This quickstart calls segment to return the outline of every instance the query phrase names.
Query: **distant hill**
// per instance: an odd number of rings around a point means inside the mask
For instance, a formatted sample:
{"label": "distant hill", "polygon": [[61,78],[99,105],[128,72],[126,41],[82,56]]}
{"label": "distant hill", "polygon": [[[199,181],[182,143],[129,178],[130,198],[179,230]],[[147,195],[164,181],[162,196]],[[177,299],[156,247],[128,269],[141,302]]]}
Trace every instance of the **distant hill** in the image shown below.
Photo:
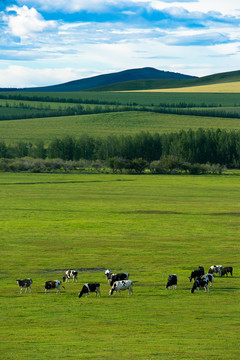
{"label": "distant hill", "polygon": [[113,73],[86,78],[65,83],[57,85],[41,87],[28,88],[20,89],[24,91],[49,92],[63,92],[80,91],[93,89],[114,84],[117,84],[128,81],[133,81],[151,79],[178,79],[178,80],[195,78],[195,77],[178,73],[158,70],[154,68],[148,67],[143,68],[131,69]]}
{"label": "distant hill", "polygon": [[89,91],[122,91],[141,90],[164,89],[169,89],[216,84],[236,82],[240,80],[240,71],[225,72],[202,77],[190,76],[179,73],[159,70],[151,67],[145,67],[143,68],[131,69],[113,73],[100,75],[68,82],[56,85],[40,87],[17,89],[0,89],[0,91],[19,91],[42,92],[66,92]]}
{"label": "distant hill", "polygon": [[127,81],[99,87],[91,90],[96,91],[127,91],[140,90],[163,89],[180,88],[196,86],[209,85],[236,82],[240,81],[240,71],[234,71],[232,72],[220,73],[202,77],[190,77],[181,79],[177,78],[152,79]]}

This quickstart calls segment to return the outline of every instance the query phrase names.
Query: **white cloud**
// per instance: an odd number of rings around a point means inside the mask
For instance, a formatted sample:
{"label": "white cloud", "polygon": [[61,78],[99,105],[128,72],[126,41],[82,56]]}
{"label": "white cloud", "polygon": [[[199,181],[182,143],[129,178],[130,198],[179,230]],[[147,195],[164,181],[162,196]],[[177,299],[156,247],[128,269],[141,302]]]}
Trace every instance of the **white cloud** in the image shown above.
{"label": "white cloud", "polygon": [[[215,11],[220,13],[224,15],[231,15],[235,16],[240,14],[240,4],[239,0],[230,0],[226,1],[216,0],[200,0],[196,1],[171,1],[171,7],[180,7],[180,6],[189,11],[194,11],[206,13],[210,11]],[[162,10],[169,6],[169,1],[148,0],[153,8],[160,10]]]}
{"label": "white cloud", "polygon": [[26,66],[11,65],[4,69],[0,69],[0,87],[18,87],[16,88],[27,87],[42,86],[49,85],[53,84],[54,85],[59,83],[71,81],[84,76],[87,70],[81,69],[76,69],[68,67],[60,68],[43,68],[45,69],[37,68],[33,69]]}
{"label": "white cloud", "polygon": [[[8,27],[12,35],[22,38],[30,37],[35,33],[37,33],[51,29],[56,27],[56,21],[45,21],[41,14],[37,12],[34,8],[29,9],[27,6],[19,7],[15,6],[6,8],[8,13],[3,16],[3,20],[8,23]],[[14,12],[14,14],[11,13]]]}

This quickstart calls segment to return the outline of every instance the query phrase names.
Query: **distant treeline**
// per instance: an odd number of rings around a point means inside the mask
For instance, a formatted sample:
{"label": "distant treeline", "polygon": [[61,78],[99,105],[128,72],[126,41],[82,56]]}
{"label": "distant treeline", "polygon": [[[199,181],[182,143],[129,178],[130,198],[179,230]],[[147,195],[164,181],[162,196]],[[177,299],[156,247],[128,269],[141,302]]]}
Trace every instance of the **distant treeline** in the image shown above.
{"label": "distant treeline", "polygon": [[67,136],[61,139],[57,138],[51,141],[47,147],[42,140],[35,144],[24,142],[19,142],[14,145],[8,145],[4,142],[0,142],[0,158],[14,158],[33,157],[31,158],[53,159],[57,158],[68,161],[77,161],[81,159],[90,160],[107,160],[113,158],[128,160],[132,160],[141,158],[148,163],[162,159],[164,157],[171,156],[176,157],[179,161],[192,164],[196,163],[203,164],[218,164],[233,168],[240,168],[240,131],[228,131],[219,129],[215,130],[210,129],[208,130],[200,129],[194,131],[190,130],[186,131],[183,130],[177,133],[162,134],[143,132],[133,135],[112,135],[105,138],[96,138],[86,135],[82,135],[78,138]]}
{"label": "distant treeline", "polygon": [[[208,105],[202,103],[202,108],[198,108],[196,104],[188,104],[182,103],[176,104],[172,107],[168,104],[157,106],[149,107],[151,106],[125,105],[118,104],[112,105],[96,105],[93,107],[80,105],[74,106],[69,106],[62,109],[60,105],[58,109],[52,109],[49,105],[37,106],[31,106],[28,104],[20,103],[15,106],[11,104],[6,103],[6,106],[0,105],[0,108],[9,108],[16,109],[14,113],[6,111],[0,114],[0,121],[33,118],[40,118],[51,117],[68,116],[79,115],[94,114],[116,112],[124,112],[135,111],[152,112],[166,114],[197,116],[219,117],[226,118],[240,118],[240,112],[234,111],[224,111],[219,104],[217,108],[212,108]],[[25,110],[18,113],[17,109]]]}

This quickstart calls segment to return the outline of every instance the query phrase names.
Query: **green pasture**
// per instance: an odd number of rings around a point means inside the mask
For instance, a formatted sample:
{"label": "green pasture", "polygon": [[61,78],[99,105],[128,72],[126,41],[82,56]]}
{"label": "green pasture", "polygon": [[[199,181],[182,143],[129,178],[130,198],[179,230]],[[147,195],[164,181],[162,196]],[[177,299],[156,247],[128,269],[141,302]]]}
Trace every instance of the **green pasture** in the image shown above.
{"label": "green pasture", "polygon": [[[136,359],[187,359],[238,360],[240,356],[239,344],[240,316],[239,298],[240,294],[239,244],[240,226],[240,183],[238,174],[217,176],[85,175],[0,173],[1,286],[1,316],[2,324],[0,332],[1,344],[0,358],[4,360],[87,359],[121,360]],[[211,264],[233,265],[233,277],[215,278],[211,291],[190,294],[190,283],[188,277],[193,269],[203,264],[206,272]],[[128,271],[134,284],[132,297],[126,291],[111,297],[104,273],[106,267],[115,272]],[[79,269],[79,283],[67,283],[59,296],[52,292],[44,295],[44,283],[48,280],[62,279],[65,269]],[[85,282],[100,282],[102,297],[78,298],[78,293]],[[20,295],[15,279],[28,277],[33,278],[32,293]],[[165,290],[168,274],[178,274],[178,290]]]}
{"label": "green pasture", "polygon": [[141,92],[127,91],[123,92],[119,91],[89,92],[81,91],[83,92],[13,92],[9,93],[3,92],[2,94],[11,96],[21,94],[19,95],[31,97],[36,96],[41,97],[42,101],[52,98],[64,99],[64,101],[68,101],[68,99],[88,101],[92,101],[107,102],[107,103],[114,102],[120,103],[125,105],[130,104],[134,104],[147,106],[152,105],[157,106],[161,103],[173,104],[184,103],[193,103],[201,106],[202,102],[208,105],[213,105],[213,104],[225,106],[231,106],[240,105],[240,94],[236,93],[193,93],[195,92],[184,93],[174,92],[176,93],[160,92]]}
{"label": "green pasture", "polygon": [[60,117],[17,120],[0,121],[0,140],[10,144],[20,141],[30,141],[34,143],[38,140],[43,140],[46,144],[56,138],[61,138],[67,135],[77,137],[83,134],[87,134],[95,137],[105,137],[112,134],[122,135],[133,134],[143,131],[153,133],[166,133],[189,129],[196,130],[199,128],[210,128],[215,129],[219,128],[233,130],[240,130],[240,119],[235,119],[212,117],[165,114],[143,112],[122,112],[72,116]]}

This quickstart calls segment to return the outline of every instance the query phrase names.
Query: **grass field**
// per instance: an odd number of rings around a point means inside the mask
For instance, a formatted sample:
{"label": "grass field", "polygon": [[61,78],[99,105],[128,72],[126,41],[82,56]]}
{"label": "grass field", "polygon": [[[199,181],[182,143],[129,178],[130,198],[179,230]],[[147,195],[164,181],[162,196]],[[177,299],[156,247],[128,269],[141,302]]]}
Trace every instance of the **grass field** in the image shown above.
{"label": "grass field", "polygon": [[[240,356],[239,343],[239,323],[240,307],[238,299],[240,294],[239,245],[240,217],[240,184],[238,175],[214,176],[165,176],[26,174],[0,173],[1,249],[1,314],[2,324],[0,332],[1,342],[0,358],[4,360],[17,359],[53,360],[66,359],[187,359],[238,360]],[[210,293],[201,292],[190,294],[190,271],[202,264],[206,270],[215,263],[233,267],[233,278],[220,278],[216,276]],[[108,296],[109,287],[103,274],[106,267],[115,272],[128,271],[135,282],[133,297],[124,292],[113,297]],[[60,279],[68,268],[79,269],[79,284],[68,283],[60,295],[44,293],[44,281]],[[78,293],[84,282],[100,281],[102,297],[78,298]],[[33,278],[32,294],[20,294],[15,279],[27,277]],[[168,274],[177,273],[179,281],[177,290],[165,290]]]}
{"label": "grass field", "polygon": [[87,134],[91,136],[95,136],[104,137],[113,134],[134,134],[143,131],[148,131],[152,133],[166,133],[189,129],[196,130],[199,128],[211,128],[215,129],[219,128],[233,130],[240,130],[240,123],[239,119],[234,119],[209,117],[151,113],[147,112],[119,112],[117,113],[112,113],[88,115],[61,117],[32,119],[0,121],[0,128],[1,140],[9,144],[21,141],[29,141],[35,143],[38,139],[43,140],[46,144],[57,137],[61,138],[67,135],[77,137],[83,134]]}
{"label": "grass field", "polygon": [[[194,93],[240,93],[240,81],[236,81],[234,82],[230,82],[206,85],[192,86],[180,88],[162,89],[155,89],[147,90],[147,92],[172,92],[189,93],[193,92]],[[138,91],[142,92],[141,91],[145,92],[145,90],[138,90]]]}

